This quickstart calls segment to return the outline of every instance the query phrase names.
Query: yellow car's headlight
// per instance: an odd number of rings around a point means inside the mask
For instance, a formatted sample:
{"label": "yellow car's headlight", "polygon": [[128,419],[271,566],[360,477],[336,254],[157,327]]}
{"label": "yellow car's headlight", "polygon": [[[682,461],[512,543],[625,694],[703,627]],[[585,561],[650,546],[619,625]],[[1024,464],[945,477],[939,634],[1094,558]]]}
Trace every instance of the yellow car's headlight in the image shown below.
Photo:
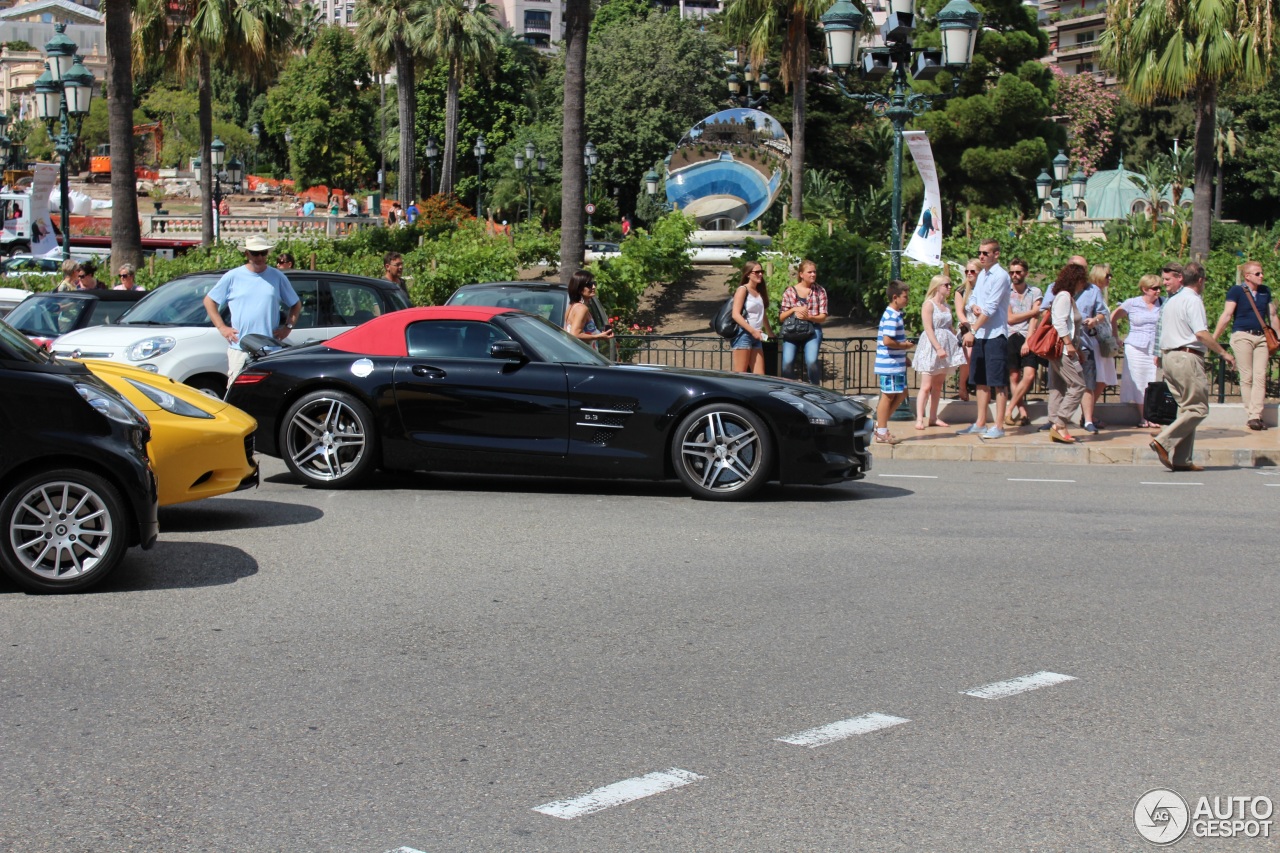
{"label": "yellow car's headlight", "polygon": [[189,403],[159,388],[126,378],[127,382],[161,408],[173,414],[186,417],[208,419],[213,419],[214,415],[204,411]]}

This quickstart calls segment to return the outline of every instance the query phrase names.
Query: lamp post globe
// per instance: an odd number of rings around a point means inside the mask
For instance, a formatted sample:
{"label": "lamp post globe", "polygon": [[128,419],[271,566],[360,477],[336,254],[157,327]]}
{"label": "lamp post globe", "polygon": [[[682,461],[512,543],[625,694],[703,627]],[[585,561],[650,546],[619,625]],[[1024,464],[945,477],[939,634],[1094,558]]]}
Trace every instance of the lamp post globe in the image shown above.
{"label": "lamp post globe", "polygon": [[[916,9],[914,0],[890,0],[889,13],[880,31],[886,46],[865,50],[861,64],[858,55],[858,36],[867,18],[850,0],[837,0],[820,18],[826,42],[828,64],[835,72],[834,79],[845,98],[863,102],[869,110],[890,120],[894,131],[892,177],[890,254],[892,279],[901,279],[903,133],[908,122],[931,108],[948,94],[932,95],[914,91],[910,85],[909,75],[919,80],[931,80],[943,69],[962,70],[971,63],[973,47],[981,24],[981,14],[966,0],[952,0],[938,15],[939,28],[942,32],[943,48],[916,48],[913,43]],[[876,79],[892,73],[892,86],[889,94],[850,91],[843,79],[855,69],[861,69],[869,79]],[[958,75],[952,75],[952,95],[958,89]],[[919,58],[913,69],[912,57]]]}

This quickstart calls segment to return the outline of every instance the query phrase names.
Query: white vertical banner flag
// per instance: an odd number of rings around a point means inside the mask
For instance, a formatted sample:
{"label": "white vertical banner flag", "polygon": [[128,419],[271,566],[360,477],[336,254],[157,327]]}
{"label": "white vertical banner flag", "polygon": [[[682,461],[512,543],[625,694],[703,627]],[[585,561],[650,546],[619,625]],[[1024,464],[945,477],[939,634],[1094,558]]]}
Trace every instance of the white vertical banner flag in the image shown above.
{"label": "white vertical banner flag", "polygon": [[941,266],[942,232],[940,193],[936,166],[926,131],[904,131],[903,136],[923,181],[924,191],[924,201],[921,213],[904,253],[908,257],[925,264]]}
{"label": "white vertical banner flag", "polygon": [[[61,251],[51,218],[50,209],[50,196],[58,182],[60,175],[59,165],[48,163],[35,163],[28,213],[31,225],[31,253],[35,256],[61,256]],[[67,227],[65,222],[62,227]]]}

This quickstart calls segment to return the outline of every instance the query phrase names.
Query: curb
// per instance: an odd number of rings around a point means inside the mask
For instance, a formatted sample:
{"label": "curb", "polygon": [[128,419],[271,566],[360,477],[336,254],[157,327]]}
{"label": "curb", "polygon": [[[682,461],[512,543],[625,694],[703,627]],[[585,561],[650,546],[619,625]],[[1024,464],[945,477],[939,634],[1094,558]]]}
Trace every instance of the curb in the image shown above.
{"label": "curb", "polygon": [[[931,441],[927,439],[903,442],[896,445],[872,444],[872,451],[877,460],[1032,463],[1076,465],[1091,464],[1120,465],[1137,465],[1164,469],[1153,452],[1147,446],[1090,446],[1085,442],[1072,446],[1010,442],[1007,438],[993,441]],[[1270,467],[1280,465],[1280,449],[1201,448],[1193,452],[1193,462],[1206,467],[1227,468]]]}

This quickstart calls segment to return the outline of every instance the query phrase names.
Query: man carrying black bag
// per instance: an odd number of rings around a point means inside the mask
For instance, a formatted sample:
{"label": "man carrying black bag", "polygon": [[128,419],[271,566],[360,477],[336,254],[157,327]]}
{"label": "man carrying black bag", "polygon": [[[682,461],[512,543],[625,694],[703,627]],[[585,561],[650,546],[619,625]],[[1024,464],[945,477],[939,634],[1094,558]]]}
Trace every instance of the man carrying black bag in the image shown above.
{"label": "man carrying black bag", "polygon": [[1164,466],[1172,471],[1202,471],[1202,467],[1192,462],[1196,428],[1208,416],[1209,383],[1205,365],[1206,349],[1215,351],[1230,365],[1234,367],[1234,357],[1219,344],[1209,332],[1201,295],[1205,284],[1205,270],[1197,261],[1184,266],[1181,289],[1165,305],[1162,311],[1160,340],[1161,362],[1170,391],[1178,405],[1179,416],[1149,444]]}

